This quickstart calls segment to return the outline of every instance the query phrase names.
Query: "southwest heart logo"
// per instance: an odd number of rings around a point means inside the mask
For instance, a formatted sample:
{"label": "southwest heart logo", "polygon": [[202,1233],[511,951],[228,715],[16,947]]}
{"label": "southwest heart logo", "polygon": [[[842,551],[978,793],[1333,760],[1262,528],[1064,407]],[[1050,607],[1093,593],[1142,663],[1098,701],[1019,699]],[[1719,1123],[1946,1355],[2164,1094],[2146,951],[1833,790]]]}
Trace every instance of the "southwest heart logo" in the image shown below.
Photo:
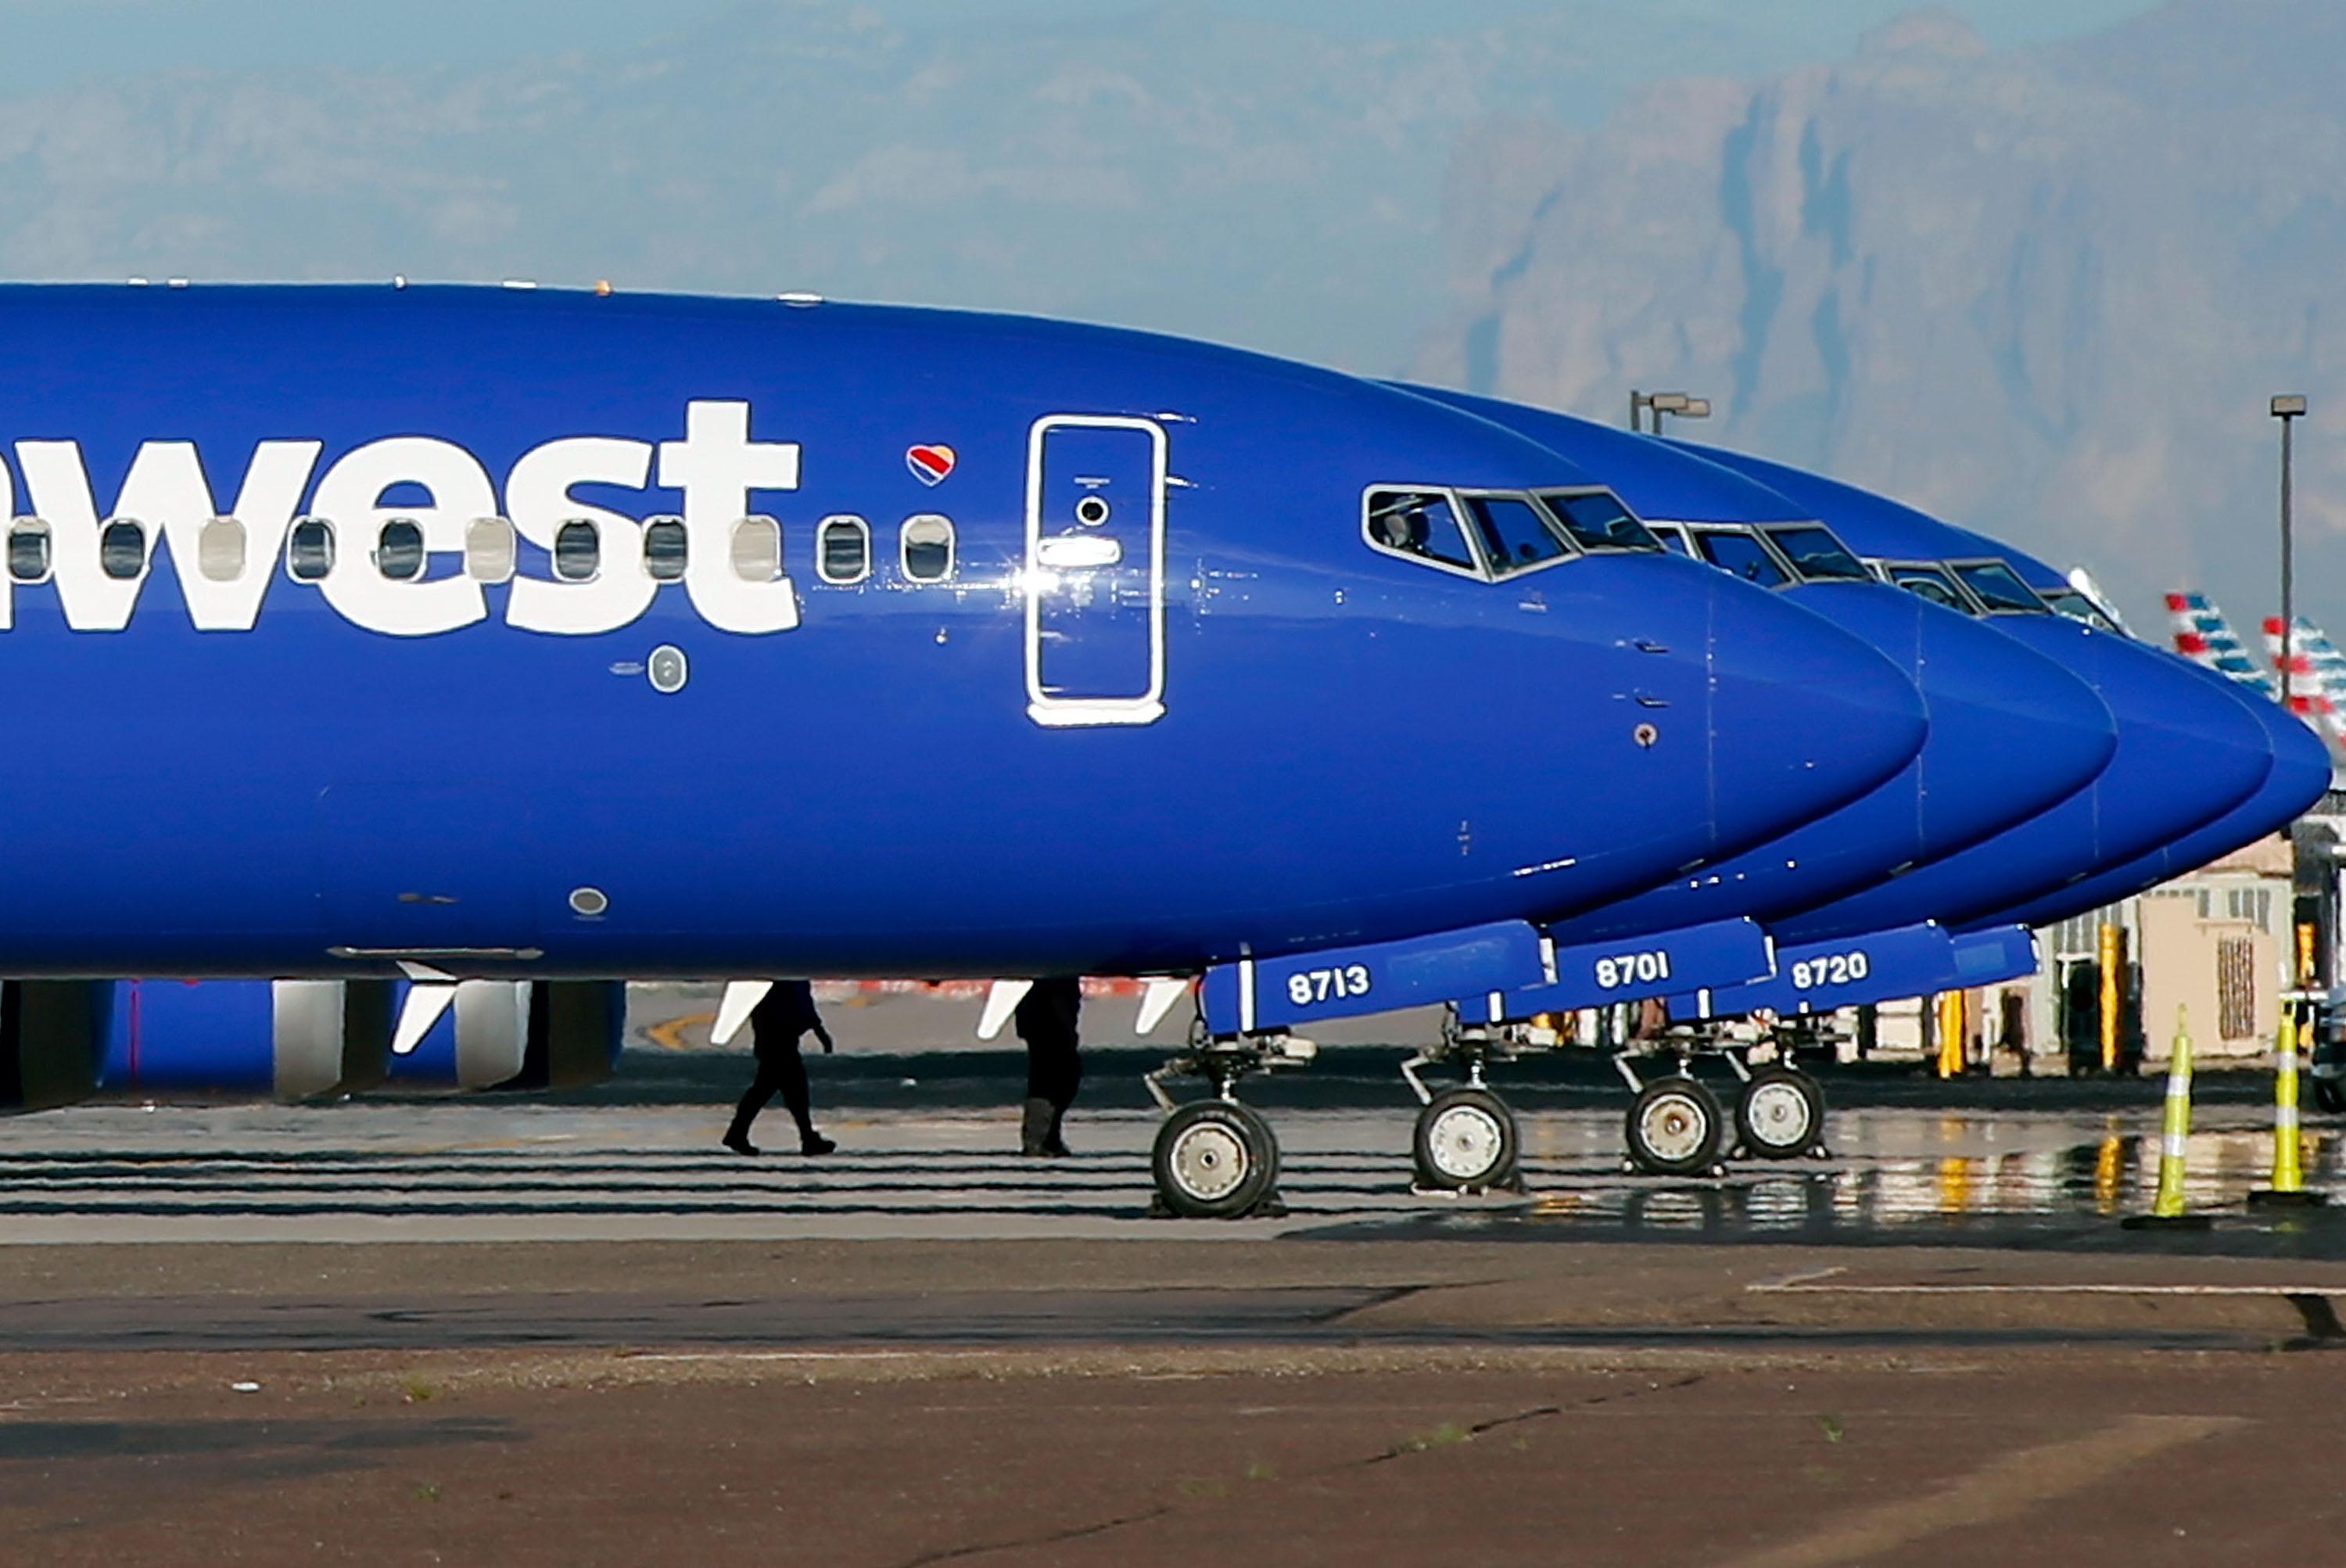
{"label": "southwest heart logo", "polygon": [[957,460],[955,452],[951,446],[941,444],[917,444],[909,448],[906,453],[907,465],[913,475],[925,485],[933,486],[943,482],[954,470]]}

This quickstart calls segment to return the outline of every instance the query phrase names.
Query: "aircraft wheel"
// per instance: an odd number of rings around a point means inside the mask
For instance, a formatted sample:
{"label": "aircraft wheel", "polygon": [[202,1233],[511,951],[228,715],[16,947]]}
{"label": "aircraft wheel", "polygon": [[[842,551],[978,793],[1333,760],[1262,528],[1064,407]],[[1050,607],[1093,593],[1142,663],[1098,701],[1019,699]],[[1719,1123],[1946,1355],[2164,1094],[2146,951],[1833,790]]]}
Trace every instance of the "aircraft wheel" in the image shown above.
{"label": "aircraft wheel", "polygon": [[1650,1174],[1684,1176],[1708,1174],[1717,1164],[1724,1132],[1724,1112],[1715,1094],[1691,1077],[1675,1075],[1654,1079],[1637,1095],[1628,1113],[1626,1131],[1631,1158],[1639,1168]]}
{"label": "aircraft wheel", "polygon": [[2311,1082],[2314,1099],[2320,1109],[2330,1114],[2346,1113],[2346,1081],[2330,1077],[2312,1077]]}
{"label": "aircraft wheel", "polygon": [[1770,1065],[1757,1072],[1744,1087],[1736,1107],[1737,1130],[1743,1145],[1753,1155],[1770,1159],[1799,1158],[1821,1141],[1825,1108],[1822,1088],[1812,1076],[1794,1069]]}
{"label": "aircraft wheel", "polygon": [[1413,1154],[1417,1174],[1423,1186],[1448,1190],[1486,1188],[1505,1183],[1515,1173],[1519,1144],[1517,1122],[1510,1107],[1495,1095],[1481,1088],[1457,1087],[1442,1092],[1422,1109],[1415,1125]]}
{"label": "aircraft wheel", "polygon": [[1274,1134],[1261,1116],[1248,1106],[1231,1101],[1210,1099],[1186,1104],[1168,1115],[1155,1141],[1152,1162],[1155,1185],[1167,1210],[1181,1217],[1223,1218],[1242,1217],[1256,1208],[1271,1190],[1278,1176],[1279,1152]]}

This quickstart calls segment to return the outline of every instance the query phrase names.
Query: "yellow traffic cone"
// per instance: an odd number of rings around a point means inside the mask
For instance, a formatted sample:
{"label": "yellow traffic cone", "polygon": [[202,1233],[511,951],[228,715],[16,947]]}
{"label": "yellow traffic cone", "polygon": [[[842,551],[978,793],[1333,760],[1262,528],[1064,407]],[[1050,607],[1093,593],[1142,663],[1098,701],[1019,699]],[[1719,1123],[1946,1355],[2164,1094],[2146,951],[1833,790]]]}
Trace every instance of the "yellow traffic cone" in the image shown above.
{"label": "yellow traffic cone", "polygon": [[2188,1032],[2187,1010],[2178,1004],[2177,1031],[2172,1045],[2162,1125],[2157,1187],[2151,1214],[2129,1216],[2121,1222],[2124,1228],[2203,1229],[2210,1226],[2208,1216],[2186,1213],[2184,1190],[2186,1155],[2190,1122],[2191,1044]]}
{"label": "yellow traffic cone", "polygon": [[2272,1166],[2270,1188],[2253,1190],[2247,1196],[2250,1205],[2261,1207],[2314,1207],[2326,1203],[2326,1195],[2303,1187],[2299,1103],[2299,1037],[2298,1002],[2285,999],[2277,1033],[2277,1062]]}

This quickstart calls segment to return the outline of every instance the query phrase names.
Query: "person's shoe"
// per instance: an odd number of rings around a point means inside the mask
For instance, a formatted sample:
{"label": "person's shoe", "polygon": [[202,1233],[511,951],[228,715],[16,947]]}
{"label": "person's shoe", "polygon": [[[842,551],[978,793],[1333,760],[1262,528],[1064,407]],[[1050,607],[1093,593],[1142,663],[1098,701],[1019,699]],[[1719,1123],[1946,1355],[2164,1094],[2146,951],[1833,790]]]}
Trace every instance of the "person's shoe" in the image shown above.
{"label": "person's shoe", "polygon": [[746,1134],[736,1131],[728,1133],[722,1140],[723,1146],[738,1154],[751,1156],[757,1156],[761,1152],[750,1142]]}
{"label": "person's shoe", "polygon": [[1054,1109],[1046,1133],[1043,1141],[1043,1153],[1049,1157],[1072,1157],[1072,1151],[1065,1142],[1061,1133],[1065,1111],[1062,1107]]}
{"label": "person's shoe", "polygon": [[1055,1139],[1055,1111],[1049,1100],[1031,1096],[1025,1103],[1022,1120],[1021,1155],[1029,1157],[1046,1157],[1056,1152],[1050,1146]]}
{"label": "person's shoe", "polygon": [[801,1154],[808,1156],[821,1156],[834,1153],[837,1146],[835,1142],[811,1129],[801,1134]]}

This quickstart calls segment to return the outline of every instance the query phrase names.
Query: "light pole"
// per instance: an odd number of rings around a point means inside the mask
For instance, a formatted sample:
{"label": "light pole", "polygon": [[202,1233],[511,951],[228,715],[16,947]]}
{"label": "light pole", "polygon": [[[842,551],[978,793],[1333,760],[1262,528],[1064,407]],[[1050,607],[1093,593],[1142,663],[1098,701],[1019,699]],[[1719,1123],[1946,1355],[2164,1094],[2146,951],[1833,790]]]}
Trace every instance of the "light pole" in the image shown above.
{"label": "light pole", "polygon": [[1643,433],[1645,412],[1651,411],[1652,434],[1662,434],[1663,416],[1673,412],[1683,418],[1707,419],[1712,411],[1708,400],[1692,397],[1683,392],[1643,393],[1632,389],[1630,395],[1630,430]]}
{"label": "light pole", "polygon": [[2280,496],[2281,627],[2280,697],[2285,711],[2292,711],[2292,678],[2294,657],[2293,615],[2293,534],[2291,511],[2292,458],[2292,423],[2307,412],[2307,400],[2302,394],[2281,394],[2271,397],[2269,412],[2281,423]]}

